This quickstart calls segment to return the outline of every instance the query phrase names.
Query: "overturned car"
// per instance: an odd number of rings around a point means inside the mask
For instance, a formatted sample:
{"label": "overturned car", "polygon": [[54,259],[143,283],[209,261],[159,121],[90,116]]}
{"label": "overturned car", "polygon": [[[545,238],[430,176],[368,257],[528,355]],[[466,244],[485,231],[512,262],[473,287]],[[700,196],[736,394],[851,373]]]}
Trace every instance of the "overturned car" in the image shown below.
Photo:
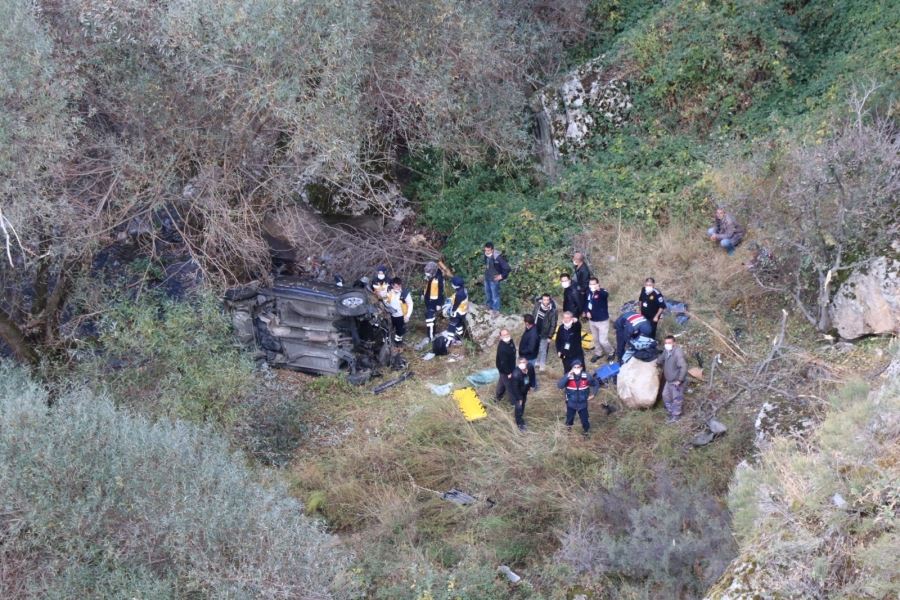
{"label": "overturned car", "polygon": [[271,286],[249,285],[231,289],[225,295],[225,304],[231,313],[235,333],[241,343],[257,350],[257,358],[266,362],[272,367],[285,368],[316,374],[348,373],[351,382],[362,383],[377,373],[379,367],[394,366],[395,358],[391,342],[389,316],[384,305],[363,287],[348,288],[290,277],[278,277]]}

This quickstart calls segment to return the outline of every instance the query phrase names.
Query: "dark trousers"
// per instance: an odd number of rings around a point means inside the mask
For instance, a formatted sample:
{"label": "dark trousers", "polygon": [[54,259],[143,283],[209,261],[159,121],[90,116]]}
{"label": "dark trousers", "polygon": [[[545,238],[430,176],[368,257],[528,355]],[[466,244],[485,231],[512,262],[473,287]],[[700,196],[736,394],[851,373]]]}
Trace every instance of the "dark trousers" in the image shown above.
{"label": "dark trousers", "polygon": [[403,316],[397,317],[392,316],[391,321],[393,326],[394,334],[394,340],[395,344],[399,345],[403,345],[403,339],[406,329],[406,324]]}
{"label": "dark trousers", "polygon": [[568,373],[571,369],[573,361],[577,359],[584,365],[585,360],[583,352],[582,354],[578,354],[570,356],[564,356],[561,358],[564,368],[564,373]]}
{"label": "dark trousers", "polygon": [[523,396],[520,402],[513,402],[515,419],[517,426],[520,426],[524,425],[524,415],[525,405],[527,398],[527,394]]}
{"label": "dark trousers", "polygon": [[643,315],[650,325],[651,329],[651,337],[656,340],[656,334],[657,330],[658,322],[654,321],[655,313],[649,315],[642,312],[642,317]]}
{"label": "dark trousers", "polygon": [[566,410],[566,418],[565,425],[570,428],[573,424],[576,411],[579,417],[582,427],[585,432],[589,431],[590,427],[588,410],[587,406],[581,409],[576,409],[572,408],[567,405]]}
{"label": "dark trousers", "polygon": [[507,390],[507,388],[511,381],[507,374],[500,373],[495,392],[495,397],[497,400],[501,400],[505,394]]}

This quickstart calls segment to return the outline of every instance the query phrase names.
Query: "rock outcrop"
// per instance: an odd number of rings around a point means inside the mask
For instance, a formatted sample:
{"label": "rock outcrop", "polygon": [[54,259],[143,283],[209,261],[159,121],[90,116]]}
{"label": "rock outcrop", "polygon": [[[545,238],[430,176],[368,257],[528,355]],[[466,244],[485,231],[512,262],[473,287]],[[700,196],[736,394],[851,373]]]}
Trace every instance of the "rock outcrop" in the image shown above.
{"label": "rock outcrop", "polygon": [[600,134],[612,127],[618,127],[625,123],[632,106],[627,82],[608,75],[603,55],[569,72],[562,80],[539,91],[534,98],[533,107],[537,115],[538,126],[542,144],[542,159],[545,164],[555,155],[564,154],[585,146],[594,135]]}
{"label": "rock outcrop", "polygon": [[839,289],[834,298],[830,309],[832,321],[842,339],[855,339],[865,335],[876,334],[900,334],[900,262],[886,257],[879,257],[871,261],[865,266],[855,271]]}
{"label": "rock outcrop", "polygon": [[633,357],[621,367],[617,379],[617,395],[626,407],[634,409],[650,408],[655,404],[660,390],[660,378],[655,362],[645,362]]}
{"label": "rock outcrop", "polygon": [[515,314],[510,315],[502,314],[492,318],[489,308],[481,305],[470,304],[467,316],[467,327],[470,338],[480,347],[484,349],[495,346],[499,338],[499,331],[504,328],[509,329],[516,339],[524,328],[524,323],[521,315]]}

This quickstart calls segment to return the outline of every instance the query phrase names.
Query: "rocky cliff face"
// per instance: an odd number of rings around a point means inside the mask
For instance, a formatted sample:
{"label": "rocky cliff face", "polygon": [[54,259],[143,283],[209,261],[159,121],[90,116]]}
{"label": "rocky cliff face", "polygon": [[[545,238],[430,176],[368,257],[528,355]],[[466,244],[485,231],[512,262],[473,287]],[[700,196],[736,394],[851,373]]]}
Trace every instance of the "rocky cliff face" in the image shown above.
{"label": "rocky cliff face", "polygon": [[830,309],[832,321],[840,336],[845,339],[853,339],[872,334],[900,334],[900,262],[886,257],[880,257],[869,262],[866,266],[855,271],[839,289],[834,298]]}
{"label": "rocky cliff face", "polygon": [[562,79],[539,91],[533,99],[533,108],[536,112],[542,159],[546,169],[549,162],[585,146],[592,138],[626,122],[632,105],[627,82],[610,76],[608,67],[604,62],[604,56],[600,56],[567,73]]}

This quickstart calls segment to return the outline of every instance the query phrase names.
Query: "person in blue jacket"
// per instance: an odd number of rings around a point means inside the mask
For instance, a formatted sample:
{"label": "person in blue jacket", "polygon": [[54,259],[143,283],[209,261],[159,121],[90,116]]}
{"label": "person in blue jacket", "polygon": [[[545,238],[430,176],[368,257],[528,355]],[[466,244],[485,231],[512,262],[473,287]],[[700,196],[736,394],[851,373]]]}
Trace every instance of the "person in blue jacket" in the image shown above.
{"label": "person in blue jacket", "polygon": [[588,435],[590,428],[588,406],[589,402],[594,398],[599,389],[599,385],[596,379],[584,370],[583,361],[576,359],[571,363],[571,368],[558,382],[558,388],[565,390],[566,406],[566,416],[565,425],[569,430],[573,426],[575,414],[579,416],[584,435]]}

